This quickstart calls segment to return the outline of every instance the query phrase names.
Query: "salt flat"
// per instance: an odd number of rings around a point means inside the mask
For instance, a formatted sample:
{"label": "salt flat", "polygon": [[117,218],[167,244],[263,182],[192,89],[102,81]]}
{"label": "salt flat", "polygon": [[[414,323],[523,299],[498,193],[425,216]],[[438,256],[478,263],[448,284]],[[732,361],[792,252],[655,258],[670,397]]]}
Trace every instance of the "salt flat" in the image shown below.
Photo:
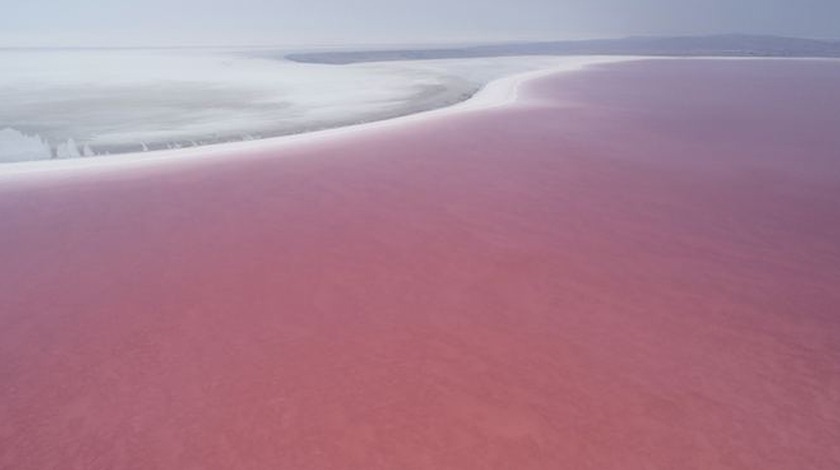
{"label": "salt flat", "polygon": [[488,82],[503,76],[583,60],[579,58],[535,57],[439,60],[339,66],[304,64],[257,56],[253,51],[169,49],[147,50],[35,50],[0,50],[0,103],[0,162],[36,160],[146,151],[266,138],[395,117],[450,105],[466,99]]}

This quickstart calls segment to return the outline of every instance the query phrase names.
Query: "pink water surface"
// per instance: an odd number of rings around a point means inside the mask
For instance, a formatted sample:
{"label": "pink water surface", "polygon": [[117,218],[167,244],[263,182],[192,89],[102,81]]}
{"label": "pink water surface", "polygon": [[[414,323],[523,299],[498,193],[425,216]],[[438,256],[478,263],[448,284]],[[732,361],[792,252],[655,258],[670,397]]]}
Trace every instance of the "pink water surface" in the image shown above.
{"label": "pink water surface", "polygon": [[688,469],[837,470],[840,461],[840,62],[663,60],[610,65],[533,81],[523,88],[517,106],[456,114],[228,159],[150,169],[37,176],[0,182],[0,469],[16,469],[360,469]]}

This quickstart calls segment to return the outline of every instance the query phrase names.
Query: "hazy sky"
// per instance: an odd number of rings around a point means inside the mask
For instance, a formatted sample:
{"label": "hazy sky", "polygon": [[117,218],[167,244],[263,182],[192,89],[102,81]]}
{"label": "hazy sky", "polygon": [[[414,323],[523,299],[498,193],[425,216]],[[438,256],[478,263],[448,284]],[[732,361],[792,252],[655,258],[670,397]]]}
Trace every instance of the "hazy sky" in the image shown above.
{"label": "hazy sky", "polygon": [[840,0],[517,0],[495,1],[469,0],[0,0],[0,45],[91,45],[196,44],[341,44],[483,41],[514,39],[555,39],[674,34],[752,33],[831,38],[840,38]]}

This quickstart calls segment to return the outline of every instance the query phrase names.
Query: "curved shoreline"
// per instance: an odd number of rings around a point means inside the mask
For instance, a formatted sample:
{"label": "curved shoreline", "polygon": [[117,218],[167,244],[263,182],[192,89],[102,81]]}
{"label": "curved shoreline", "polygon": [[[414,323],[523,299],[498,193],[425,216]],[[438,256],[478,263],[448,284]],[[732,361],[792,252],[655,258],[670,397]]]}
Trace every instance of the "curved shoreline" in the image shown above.
{"label": "curved shoreline", "polygon": [[449,105],[393,117],[313,131],[245,141],[229,142],[185,148],[158,150],[110,155],[54,160],[15,162],[0,164],[0,179],[51,174],[83,174],[90,171],[98,171],[147,168],[151,166],[183,164],[200,161],[209,161],[219,158],[243,158],[250,154],[283,150],[289,145],[315,144],[326,139],[351,136],[355,134],[402,126],[459,113],[510,105],[517,101],[519,87],[526,82],[554,74],[580,71],[592,66],[646,59],[646,57],[620,56],[570,57],[568,63],[555,67],[511,75],[487,83],[466,99]]}

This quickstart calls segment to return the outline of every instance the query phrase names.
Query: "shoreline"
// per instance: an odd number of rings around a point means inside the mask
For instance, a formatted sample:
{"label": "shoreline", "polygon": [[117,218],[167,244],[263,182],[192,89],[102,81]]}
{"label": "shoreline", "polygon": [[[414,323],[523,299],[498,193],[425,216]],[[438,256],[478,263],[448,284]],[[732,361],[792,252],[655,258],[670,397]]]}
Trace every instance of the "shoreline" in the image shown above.
{"label": "shoreline", "polygon": [[573,73],[593,66],[659,58],[625,56],[570,57],[568,63],[559,66],[506,76],[489,82],[480,87],[463,100],[424,110],[378,119],[316,130],[257,139],[226,142],[173,149],[164,149],[74,158],[12,162],[0,164],[0,180],[8,178],[59,172],[81,172],[99,170],[118,170],[124,167],[136,168],[192,162],[197,160],[223,158],[236,154],[236,158],[242,158],[249,154],[267,151],[279,151],[288,145],[314,144],[321,140],[339,137],[348,137],[358,132],[368,132],[391,127],[397,127],[453,114],[510,105],[516,102],[518,88],[528,81],[559,73]]}

